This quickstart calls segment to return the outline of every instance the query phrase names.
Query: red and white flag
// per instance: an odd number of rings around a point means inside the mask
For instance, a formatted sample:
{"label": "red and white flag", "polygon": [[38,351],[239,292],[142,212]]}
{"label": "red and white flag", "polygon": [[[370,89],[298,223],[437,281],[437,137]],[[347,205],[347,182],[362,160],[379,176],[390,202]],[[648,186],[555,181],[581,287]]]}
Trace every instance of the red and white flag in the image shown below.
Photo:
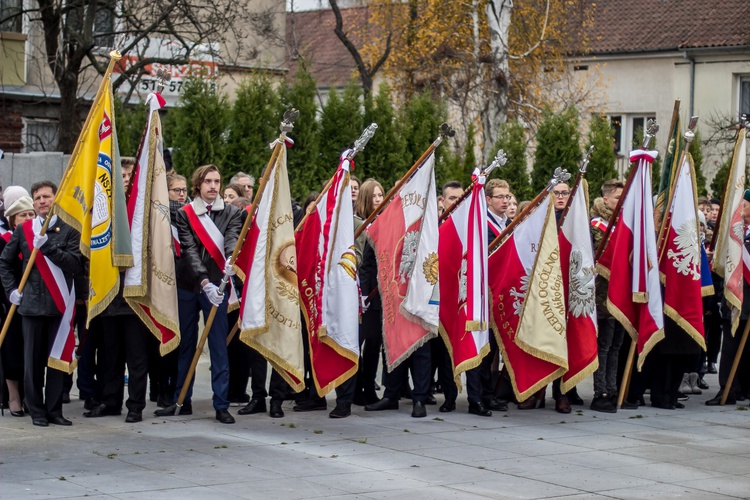
{"label": "red and white flag", "polygon": [[402,187],[375,221],[366,231],[376,253],[378,264],[378,283],[383,309],[383,333],[387,367],[390,371],[426,342],[437,336],[439,318],[438,261],[438,216],[434,170],[435,156],[433,152]]}
{"label": "red and white flag", "polygon": [[357,372],[359,357],[359,310],[356,255],[354,251],[354,225],[350,181],[350,160],[343,158],[330,187],[323,195],[319,203],[306,219],[301,230],[296,233],[297,261],[297,273],[303,313],[307,324],[313,378],[318,392],[322,396],[334,389]]}
{"label": "red and white flag", "polygon": [[486,178],[477,168],[473,175],[474,182],[471,193],[439,227],[439,283],[441,307],[440,312],[440,334],[451,356],[456,383],[460,386],[460,374],[478,366],[489,351],[489,311],[487,253],[488,237],[487,210],[484,189]]}
{"label": "red and white flag", "polygon": [[664,286],[664,314],[673,320],[705,350],[705,337],[703,321],[703,300],[701,276],[701,254],[700,231],[698,221],[694,169],[691,154],[686,154],[683,163],[679,169],[669,211],[662,236],[662,244],[659,250],[659,267]]}
{"label": "red and white flag", "polygon": [[241,340],[264,356],[296,393],[304,389],[304,363],[300,311],[293,215],[287,169],[287,145],[281,145],[277,160],[270,174],[256,214],[235,264],[244,283],[240,307]]}
{"label": "red and white flag", "polygon": [[163,133],[159,113],[165,102],[161,95],[153,93],[148,96],[146,102],[149,107],[149,115],[133,172],[131,191],[127,206],[134,262],[134,266],[125,271],[123,296],[134,311],[159,341],[161,354],[165,355],[179,346],[180,336],[175,264],[172,252],[172,227],[170,222],[168,188],[163,153]]}
{"label": "red and white flag", "polygon": [[595,297],[595,281],[596,271],[593,248],[589,230],[588,206],[582,178],[569,202],[569,208],[561,227],[559,235],[564,288],[567,292],[567,337],[568,371],[562,376],[561,391],[565,393],[598,369],[598,344],[597,340],[598,330]]}
{"label": "red and white flag", "polygon": [[742,129],[735,144],[731,166],[723,198],[722,216],[716,239],[716,246],[714,254],[713,269],[718,275],[724,278],[724,298],[731,312],[731,333],[735,332],[739,323],[743,299],[743,259],[745,228],[742,215],[742,203],[746,178],[746,135]]}
{"label": "red and white flag", "polygon": [[647,355],[656,343],[664,337],[664,323],[658,258],[654,223],[651,178],[651,166],[657,155],[657,151],[633,150],[630,156],[631,162],[637,162],[635,174],[622,206],[621,212],[604,251],[597,265],[601,274],[609,279],[607,308],[610,312],[623,326],[637,344],[639,370],[643,365]]}
{"label": "red and white flag", "polygon": [[523,401],[567,371],[566,312],[559,243],[553,205],[549,195],[526,218],[516,226],[514,231],[489,258],[489,282],[492,304],[492,324],[518,400]]}

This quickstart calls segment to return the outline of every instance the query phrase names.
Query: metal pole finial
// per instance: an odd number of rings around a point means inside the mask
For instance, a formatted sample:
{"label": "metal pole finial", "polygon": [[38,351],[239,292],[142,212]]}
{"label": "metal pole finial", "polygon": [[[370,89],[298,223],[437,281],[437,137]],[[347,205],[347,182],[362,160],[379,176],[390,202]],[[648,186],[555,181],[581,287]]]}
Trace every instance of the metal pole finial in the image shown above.
{"label": "metal pole finial", "polygon": [[287,133],[293,130],[294,123],[299,115],[299,111],[293,108],[284,112],[283,119],[280,125],[280,131],[283,133]]}
{"label": "metal pole finial", "polygon": [[746,114],[742,114],[741,117],[741,126],[747,129],[750,129],[750,117]]}
{"label": "metal pole finial", "polygon": [[583,174],[585,174],[589,163],[591,155],[596,146],[592,145],[591,145],[584,155],[584,157],[581,165],[579,169],[579,171]]}
{"label": "metal pole finial", "polygon": [[560,168],[562,167],[557,167],[554,172],[552,177],[547,187],[547,190],[550,191],[557,185],[561,183],[567,183],[571,176],[571,174],[567,170]]}
{"label": "metal pole finial", "polygon": [[653,119],[648,119],[646,130],[645,129],[644,133],[643,149],[647,148],[649,144],[651,139],[657,134],[660,128],[656,121]]}
{"label": "metal pole finial", "polygon": [[504,166],[507,162],[507,156],[503,149],[499,149],[494,159],[490,165],[484,170],[483,175],[487,176],[496,168],[500,166]]}
{"label": "metal pole finial", "polygon": [[445,138],[451,138],[455,136],[455,130],[447,123],[442,123],[440,127],[439,135],[437,139],[433,142],[433,146],[436,147],[440,145]]}
{"label": "metal pole finial", "polygon": [[157,94],[161,94],[166,85],[171,79],[171,74],[164,69],[160,69],[156,71],[157,83]]}
{"label": "metal pole finial", "polygon": [[688,126],[688,130],[684,134],[684,139],[688,145],[694,140],[695,136],[694,131],[697,125],[699,117],[697,116],[691,116]]}
{"label": "metal pole finial", "polygon": [[353,148],[347,156],[350,160],[358,153],[364,150],[366,146],[370,139],[374,136],[375,132],[378,128],[377,124],[373,122],[369,126],[365,128],[361,135],[355,142]]}

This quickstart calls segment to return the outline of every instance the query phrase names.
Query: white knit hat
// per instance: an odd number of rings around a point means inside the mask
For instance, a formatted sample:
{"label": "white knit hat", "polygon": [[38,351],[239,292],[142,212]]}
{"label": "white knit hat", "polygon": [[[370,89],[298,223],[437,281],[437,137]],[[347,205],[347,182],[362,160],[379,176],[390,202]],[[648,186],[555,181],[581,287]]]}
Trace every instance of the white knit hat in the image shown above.
{"label": "white knit hat", "polygon": [[32,197],[27,196],[23,196],[18,199],[10,206],[6,208],[5,212],[6,220],[13,216],[20,213],[31,210],[32,211],[34,210]]}
{"label": "white knit hat", "polygon": [[30,197],[28,191],[24,188],[20,186],[8,186],[3,192],[4,205],[7,213],[7,208],[11,207],[16,201],[22,197]]}

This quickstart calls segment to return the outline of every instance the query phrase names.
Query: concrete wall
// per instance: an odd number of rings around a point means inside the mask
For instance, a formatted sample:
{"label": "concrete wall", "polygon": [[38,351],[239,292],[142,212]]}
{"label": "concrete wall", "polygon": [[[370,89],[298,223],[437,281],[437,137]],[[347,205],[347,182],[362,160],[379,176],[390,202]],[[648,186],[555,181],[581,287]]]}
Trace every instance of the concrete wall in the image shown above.
{"label": "concrete wall", "polygon": [[19,185],[27,189],[35,182],[42,180],[51,180],[59,184],[64,171],[68,164],[70,156],[57,152],[36,152],[34,153],[5,153],[4,157],[0,162],[0,185],[4,188],[11,185]]}

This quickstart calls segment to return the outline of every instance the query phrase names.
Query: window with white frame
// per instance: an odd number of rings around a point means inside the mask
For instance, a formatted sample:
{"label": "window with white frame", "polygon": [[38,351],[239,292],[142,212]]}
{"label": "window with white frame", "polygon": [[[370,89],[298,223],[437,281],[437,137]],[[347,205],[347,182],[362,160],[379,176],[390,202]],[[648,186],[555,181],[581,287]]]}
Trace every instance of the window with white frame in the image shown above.
{"label": "window with white frame", "polygon": [[637,114],[626,114],[612,114],[608,115],[612,126],[614,130],[614,138],[617,154],[625,156],[629,155],[629,152],[636,147],[640,147],[642,144],[635,144],[636,139],[642,138],[649,119],[655,119],[655,113]]}
{"label": "window with white frame", "polygon": [[744,76],[740,78],[739,93],[739,116],[742,116],[744,114],[750,117],[750,76]]}
{"label": "window with white frame", "polygon": [[57,120],[47,119],[41,119],[24,118],[24,131],[23,135],[25,152],[55,151],[57,147],[58,137],[58,128],[59,124]]}

